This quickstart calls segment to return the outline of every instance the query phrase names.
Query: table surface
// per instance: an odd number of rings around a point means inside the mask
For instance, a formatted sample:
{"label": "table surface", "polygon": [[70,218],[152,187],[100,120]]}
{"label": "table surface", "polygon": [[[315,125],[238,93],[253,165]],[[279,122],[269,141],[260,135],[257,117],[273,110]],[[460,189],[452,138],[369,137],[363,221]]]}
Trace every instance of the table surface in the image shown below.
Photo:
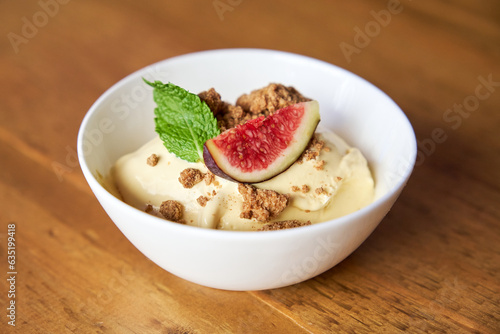
{"label": "table surface", "polygon": [[[210,1],[106,1],[0,1],[0,245],[1,297],[0,332],[13,329],[23,333],[144,333],[153,332],[176,333],[377,333],[500,333],[500,114],[500,2],[495,0],[405,1],[271,1],[216,0]],[[133,71],[163,59],[195,51],[234,47],[252,47],[282,50],[314,57],[337,65],[362,76],[389,94],[404,110],[414,127],[419,144],[418,162],[411,179],[397,203],[375,231],[351,256],[329,271],[298,285],[266,291],[242,292],[221,291],[193,284],[166,272],[142,255],[121,233],[103,211],[87,185],[76,159],[76,138],[81,120],[92,103],[111,85]],[[11,269],[7,263],[9,234],[15,237],[15,264]],[[15,301],[15,312],[6,309]]]}

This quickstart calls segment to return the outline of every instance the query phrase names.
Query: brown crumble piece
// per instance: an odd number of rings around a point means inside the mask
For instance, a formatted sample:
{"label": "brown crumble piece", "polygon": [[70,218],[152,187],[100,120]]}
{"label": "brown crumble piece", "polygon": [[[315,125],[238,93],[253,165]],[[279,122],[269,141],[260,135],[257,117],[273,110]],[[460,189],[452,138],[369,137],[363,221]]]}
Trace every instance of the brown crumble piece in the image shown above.
{"label": "brown crumble piece", "polygon": [[208,91],[204,91],[198,94],[198,95],[202,101],[206,102],[208,106],[216,118],[218,122],[219,127],[222,132],[237,125],[241,124],[252,118],[251,115],[247,115],[241,107],[235,106],[221,100],[221,95],[212,88],[211,87]]}
{"label": "brown crumble piece", "polygon": [[258,231],[263,231],[278,230],[294,228],[298,227],[303,226],[311,225],[311,221],[302,222],[298,220],[288,220],[284,221],[280,221],[267,224],[261,227]]}
{"label": "brown crumble piece", "polygon": [[182,204],[180,202],[173,200],[168,200],[161,203],[160,209],[159,211],[162,215],[164,217],[168,220],[182,223],[183,221],[182,217],[184,208]]}
{"label": "brown crumble piece", "polygon": [[154,210],[152,205],[150,204],[148,204],[145,209],[144,211],[147,213],[152,213],[153,211]]}
{"label": "brown crumble piece", "polygon": [[300,187],[296,186],[292,186],[291,189],[294,192],[299,192],[299,191],[303,193],[305,193],[309,192],[310,188],[309,186],[304,184]]}
{"label": "brown crumble piece", "polygon": [[221,100],[221,95],[212,88],[198,94],[201,100],[207,103],[207,104],[217,119],[221,132],[234,127],[247,121],[262,116],[267,116],[284,107],[301,102],[310,101],[310,99],[302,96],[295,88],[273,83],[261,89],[255,90],[248,94],[243,95],[239,97],[235,106]]}
{"label": "brown crumble piece", "polygon": [[279,109],[301,102],[311,101],[310,99],[303,96],[293,87],[287,87],[281,84],[272,83],[267,86],[260,89],[255,90],[248,94],[244,94],[237,99],[236,105],[241,107],[244,111],[254,115],[259,115],[269,116]]}
{"label": "brown crumble piece", "polygon": [[334,179],[338,182],[340,182],[343,178],[338,176]]}
{"label": "brown crumble piece", "polygon": [[315,193],[319,195],[327,195],[328,193],[323,187],[319,187],[315,189]]}
{"label": "brown crumble piece", "polygon": [[280,214],[285,209],[288,204],[289,199],[289,195],[280,194],[271,190],[259,189],[251,185],[241,184],[238,184],[238,191],[243,197],[242,211],[239,217],[246,219],[254,219],[261,222],[266,222]]}
{"label": "brown crumble piece", "polygon": [[323,151],[328,152],[332,151],[331,150],[330,147],[325,146],[324,148],[323,146]]}
{"label": "brown crumble piece", "polygon": [[306,148],[299,158],[298,157],[297,163],[301,164],[305,161],[307,161],[315,159],[319,156],[320,152],[324,147],[324,141],[318,139],[318,135],[314,134],[311,139]]}
{"label": "brown crumble piece", "polygon": [[225,104],[225,108],[223,113],[222,113],[217,117],[221,131],[222,132],[226,130],[237,126],[244,123],[249,120],[253,118],[250,114],[244,112],[242,108],[238,106],[234,106],[229,104]]}
{"label": "brown crumble piece", "polygon": [[325,164],[324,160],[319,160],[321,161],[318,161],[316,165],[313,167],[317,170],[323,170],[324,164]]}
{"label": "brown crumble piece", "polygon": [[320,140],[317,139],[317,137],[315,138],[314,147],[318,152],[322,150],[325,146],[325,145],[324,141]]}
{"label": "brown crumble piece", "polygon": [[221,99],[221,98],[220,94],[213,88],[208,89],[210,90],[204,91],[198,94],[199,98],[206,103],[215,116],[216,115],[223,111],[224,107],[224,103]]}
{"label": "brown crumble piece", "polygon": [[214,190],[212,190],[212,197],[215,197],[217,194],[218,193]]}
{"label": "brown crumble piece", "polygon": [[197,198],[197,201],[200,206],[205,207],[207,203],[207,202],[211,199],[205,196],[201,196]]}
{"label": "brown crumble piece", "polygon": [[209,171],[205,174],[204,179],[205,183],[207,186],[213,183],[215,179],[215,175],[211,172]]}
{"label": "brown crumble piece", "polygon": [[180,173],[180,177],[178,178],[179,182],[183,185],[184,188],[191,188],[195,185],[203,180],[205,176],[200,170],[193,168],[186,168]]}
{"label": "brown crumble piece", "polygon": [[156,166],[159,160],[159,157],[155,154],[151,154],[147,159],[147,163],[148,165],[153,167]]}

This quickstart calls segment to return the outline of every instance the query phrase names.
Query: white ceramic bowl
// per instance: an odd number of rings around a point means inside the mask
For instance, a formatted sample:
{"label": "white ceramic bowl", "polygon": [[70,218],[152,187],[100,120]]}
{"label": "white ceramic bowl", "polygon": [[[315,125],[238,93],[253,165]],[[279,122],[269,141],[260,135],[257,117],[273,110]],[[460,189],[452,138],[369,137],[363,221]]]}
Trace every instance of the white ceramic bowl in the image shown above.
{"label": "white ceramic bowl", "polygon": [[[92,106],[83,120],[78,137],[78,153],[82,170],[93,192],[109,216],[122,232],[144,255],[169,272],[192,282],[211,287],[229,290],[256,290],[276,288],[293,284],[309,279],[331,268],[351,254],[372,232],[390,209],[405,185],[412,171],[416,156],[416,140],[410,123],[398,106],[384,93],[365,80],[343,69],[321,61],[298,55],[270,50],[248,49],[229,49],[194,53],[168,59],[142,69],[126,77],[107,90]],[[319,101],[323,126],[330,128],[364,153],[372,169],[376,184],[376,200],[368,206],[356,212],[334,220],[294,229],[263,232],[246,232],[211,230],[173,223],[147,214],[126,204],[107,191],[101,184],[101,176],[106,175],[117,158],[138,148],[155,136],[153,117],[154,104],[151,91],[143,82],[143,77],[151,81],[156,80],[169,81],[196,93],[214,87],[226,101],[234,102],[237,96],[273,82],[292,85],[305,95]]]}

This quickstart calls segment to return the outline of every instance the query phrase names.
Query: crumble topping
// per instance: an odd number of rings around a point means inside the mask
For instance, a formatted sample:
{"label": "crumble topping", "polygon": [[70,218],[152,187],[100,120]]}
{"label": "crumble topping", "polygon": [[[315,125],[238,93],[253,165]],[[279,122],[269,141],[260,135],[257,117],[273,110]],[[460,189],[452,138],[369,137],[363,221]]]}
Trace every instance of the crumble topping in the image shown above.
{"label": "crumble topping", "polygon": [[148,204],[145,209],[144,211],[147,213],[152,213],[154,210],[153,206],[150,204]]}
{"label": "crumble topping", "polygon": [[296,186],[292,186],[291,189],[294,192],[299,192],[299,191],[303,193],[306,193],[310,191],[310,187],[307,185],[305,184],[300,187]]}
{"label": "crumble topping", "polygon": [[303,96],[293,87],[287,87],[281,84],[272,83],[265,87],[240,96],[236,102],[236,105],[232,105],[226,102],[222,101],[220,94],[211,88],[198,94],[201,100],[207,103],[207,104],[217,119],[221,132],[234,127],[247,121],[262,116],[268,116],[272,114],[277,110],[296,103],[310,101],[310,99]]}
{"label": "crumble topping", "polygon": [[242,124],[251,119],[252,119],[251,115],[245,113],[241,107],[228,104],[225,104],[225,108],[223,113],[219,114],[219,117],[217,117],[221,131],[232,128],[240,124]]}
{"label": "crumble topping", "polygon": [[156,166],[159,160],[159,157],[155,154],[151,154],[147,159],[147,163],[148,165],[153,167]]}
{"label": "crumble topping", "polygon": [[301,102],[311,101],[310,99],[305,97],[301,94],[293,87],[287,87],[281,84],[272,83],[263,88],[255,90],[248,94],[243,95],[238,98],[236,105],[241,107],[244,111],[254,115],[262,115],[267,116],[282,108]]}
{"label": "crumble topping", "polygon": [[315,164],[314,168],[317,170],[323,170],[323,167],[325,163],[324,160],[320,160]]}
{"label": "crumble topping", "polygon": [[[330,151],[330,148],[326,147],[324,142],[323,140],[319,140],[317,134],[314,134],[310,141],[308,145],[297,161],[299,164],[310,160],[317,159],[320,154],[321,150],[323,150],[327,152]],[[323,162],[321,166],[325,163]]]}
{"label": "crumble topping", "polygon": [[186,168],[180,173],[180,177],[178,178],[179,182],[183,185],[184,188],[191,188],[195,185],[203,180],[205,176],[206,175],[199,170],[194,168]]}
{"label": "crumble topping", "polygon": [[207,203],[207,202],[211,199],[205,196],[201,196],[197,198],[197,201],[200,206],[205,207]]}
{"label": "crumble topping", "polygon": [[266,222],[280,214],[285,209],[288,204],[289,199],[289,195],[280,194],[277,192],[271,190],[259,189],[251,185],[239,183],[238,186],[238,191],[243,197],[242,211],[240,215],[241,218],[250,219],[254,219],[261,222]]}
{"label": "crumble topping", "polygon": [[285,221],[280,221],[267,224],[261,227],[258,231],[264,231],[277,230],[293,228],[303,226],[311,225],[311,221],[302,222],[298,220],[287,220]]}
{"label": "crumble topping", "polygon": [[204,91],[198,94],[201,100],[205,102],[208,106],[216,118],[218,122],[219,127],[222,132],[235,126],[243,123],[252,118],[251,115],[247,115],[241,107],[232,105],[226,102],[222,101],[220,94],[216,92],[214,88],[210,88],[208,91]]}
{"label": "crumble topping", "polygon": [[207,186],[213,183],[214,183],[215,186],[215,175],[210,171],[209,171],[205,174],[204,179],[205,183]]}
{"label": "crumble topping", "polygon": [[159,212],[168,220],[181,223],[185,223],[183,219],[182,220],[184,208],[182,204],[180,202],[173,200],[168,200],[163,202],[162,201]]}
{"label": "crumble topping", "polygon": [[319,187],[315,189],[315,193],[318,195],[328,195],[328,194],[327,190],[322,187]]}
{"label": "crumble topping", "polygon": [[208,106],[214,115],[218,116],[217,115],[224,110],[224,105],[225,103],[221,100],[221,96],[220,95],[214,88],[210,88],[209,90],[199,93],[198,96],[200,100],[205,102]]}

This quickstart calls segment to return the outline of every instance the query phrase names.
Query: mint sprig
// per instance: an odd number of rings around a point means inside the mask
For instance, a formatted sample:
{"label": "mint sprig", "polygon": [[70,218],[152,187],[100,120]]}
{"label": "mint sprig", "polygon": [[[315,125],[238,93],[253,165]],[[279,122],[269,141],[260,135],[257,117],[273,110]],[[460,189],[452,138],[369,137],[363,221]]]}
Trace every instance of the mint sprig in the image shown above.
{"label": "mint sprig", "polygon": [[160,81],[150,82],[143,78],[146,83],[154,88],[153,93],[153,98],[158,107],[154,109],[156,130],[168,151],[174,154],[178,157],[189,162],[196,162],[203,161],[203,146],[206,141],[221,134],[216,119],[207,104],[201,101],[197,95],[189,92],[182,88],[170,83],[165,84]]}

